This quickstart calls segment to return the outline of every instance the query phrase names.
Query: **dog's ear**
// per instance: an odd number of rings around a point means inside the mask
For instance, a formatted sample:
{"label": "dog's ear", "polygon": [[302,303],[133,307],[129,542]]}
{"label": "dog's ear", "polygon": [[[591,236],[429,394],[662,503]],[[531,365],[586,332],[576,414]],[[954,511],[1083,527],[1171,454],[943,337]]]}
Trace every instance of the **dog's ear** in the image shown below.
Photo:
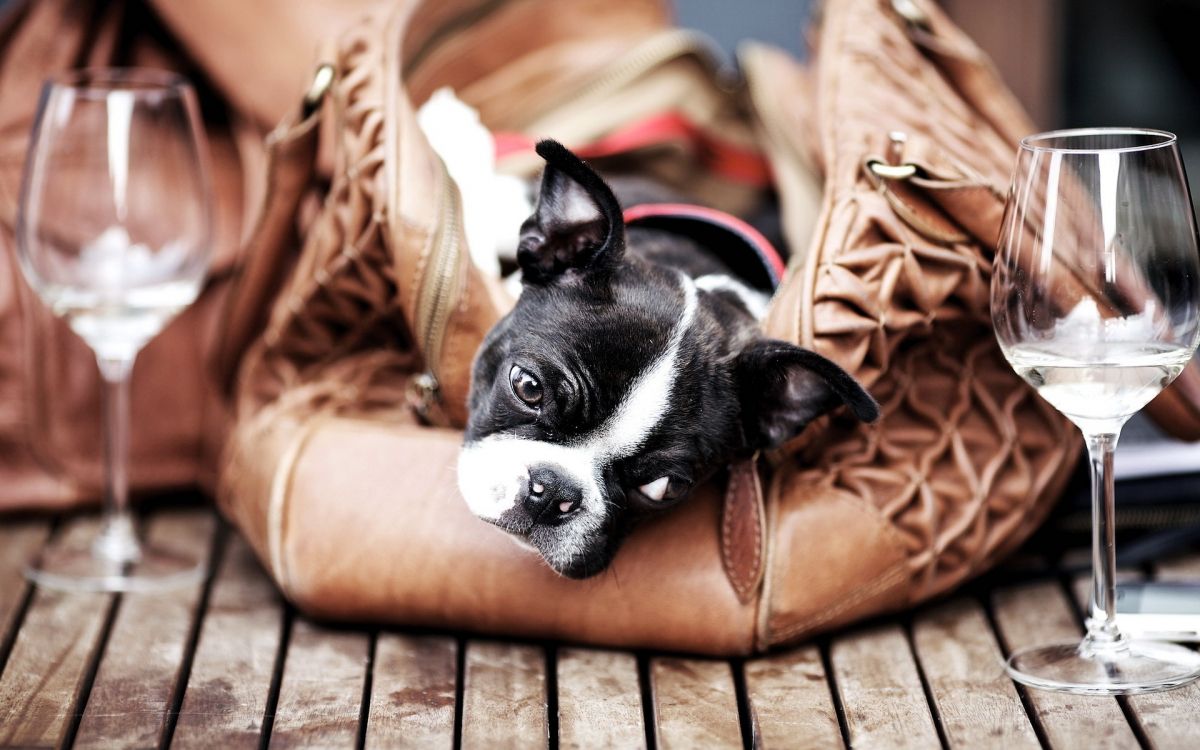
{"label": "dog's ear", "polygon": [[542,284],[566,277],[588,275],[610,271],[620,260],[624,251],[624,225],[620,206],[611,189],[587,164],[557,142],[544,139],[535,149],[546,161],[539,197],[533,215],[522,225],[517,257],[524,283]]}
{"label": "dog's ear", "polygon": [[879,417],[879,405],[855,379],[833,362],[811,351],[778,340],[760,339],[749,345],[738,355],[735,374],[742,416],[742,425],[748,448],[767,449],[777,447],[798,434],[814,419],[844,403],[857,418],[871,423]]}

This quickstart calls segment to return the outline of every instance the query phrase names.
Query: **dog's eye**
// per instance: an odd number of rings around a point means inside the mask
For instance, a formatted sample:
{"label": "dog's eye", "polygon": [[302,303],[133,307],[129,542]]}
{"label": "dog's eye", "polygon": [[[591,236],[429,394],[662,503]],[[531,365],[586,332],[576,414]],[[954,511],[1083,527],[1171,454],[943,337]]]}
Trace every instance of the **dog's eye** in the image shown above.
{"label": "dog's eye", "polygon": [[671,488],[670,477],[664,476],[653,481],[638,487],[638,492],[648,499],[655,502],[661,502],[668,498],[668,492]]}
{"label": "dog's eye", "polygon": [[509,376],[510,384],[514,394],[526,405],[532,407],[538,407],[543,399],[542,385],[531,373],[515,365],[511,368]]}

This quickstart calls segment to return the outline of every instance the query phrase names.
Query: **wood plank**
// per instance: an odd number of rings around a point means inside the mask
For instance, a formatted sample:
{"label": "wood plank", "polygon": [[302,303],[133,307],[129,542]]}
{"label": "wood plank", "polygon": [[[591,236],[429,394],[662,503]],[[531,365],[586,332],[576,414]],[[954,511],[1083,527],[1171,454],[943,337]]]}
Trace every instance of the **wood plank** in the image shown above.
{"label": "wood plank", "polygon": [[0,527],[0,675],[4,669],[3,646],[16,634],[11,632],[29,586],[24,577],[24,567],[45,543],[49,533],[49,522],[45,519],[25,519],[21,520],[6,520]]}
{"label": "wood plank", "polygon": [[370,642],[368,632],[334,629],[318,625],[304,618],[297,618],[293,623],[270,740],[271,748],[353,747],[357,742]]}
{"label": "wood plank", "polygon": [[[157,745],[170,709],[203,587],[203,581],[190,586],[161,593],[130,593],[123,595],[88,701],[75,741],[76,748],[137,748]],[[157,513],[148,520],[146,537],[149,542],[200,559],[206,570],[215,525],[212,511],[208,510]]]}
{"label": "wood plank", "polygon": [[1011,748],[1039,748],[1040,744],[1015,688],[1003,668],[1003,656],[982,607],[972,599],[960,598],[917,615],[913,627],[914,648],[923,671],[947,741],[951,747],[970,748],[984,746]]}
{"label": "wood plank", "polygon": [[454,739],[457,664],[457,647],[454,639],[445,637],[417,637],[381,632],[377,640],[366,734],[366,747],[389,748],[403,746],[451,748]]}
{"label": "wood plank", "polygon": [[[1109,697],[1084,696],[1027,688],[1022,688],[1051,747],[1067,750],[1075,748],[1138,748],[1138,743],[1116,700]],[[1047,581],[1027,585],[1007,587],[994,593],[992,599],[995,619],[1006,654],[1023,647],[1073,641],[1083,635],[1063,589],[1057,582]]]}
{"label": "wood plank", "polygon": [[756,748],[828,748],[842,745],[842,737],[819,649],[813,645],[745,662],[744,668],[745,678]]}
{"label": "wood plank", "polygon": [[845,715],[851,745],[856,748],[938,747],[940,742],[906,635],[899,625],[889,624],[864,629],[836,639],[831,644],[830,659],[836,686]]}
{"label": "wood plank", "polygon": [[566,748],[618,747],[625,748],[645,747],[646,739],[636,657],[632,653],[589,649],[561,649],[557,655],[557,683],[559,718],[559,747]]}
{"label": "wood plank", "polygon": [[275,587],[267,577],[247,544],[238,535],[231,535],[217,572],[202,626],[172,744],[175,748],[257,748],[279,645],[283,618],[282,603]]}
{"label": "wood plank", "polygon": [[[100,642],[103,627],[114,601],[111,594],[60,592],[36,588],[23,624],[15,640],[0,686],[0,746],[36,748],[57,746],[64,738],[73,717],[81,688]],[[98,523],[94,517],[70,522],[49,548],[62,544],[84,544],[97,533]]]}
{"label": "wood plank", "polygon": [[545,652],[542,648],[485,641],[471,641],[466,645],[463,705],[462,748],[526,748],[547,746],[549,729],[546,702]]}
{"label": "wood plank", "polygon": [[650,665],[650,681],[654,705],[656,746],[660,748],[739,748],[743,746],[738,714],[737,701],[732,671],[729,663],[724,661],[672,658],[654,658]]}
{"label": "wood plank", "polygon": [[[1200,724],[1197,720],[1197,709],[1200,705],[1200,682],[1193,682],[1185,686],[1171,691],[1131,696],[1127,699],[1129,707],[1139,727],[1154,748],[1161,750],[1190,750],[1200,744]],[[1200,554],[1190,554],[1173,558],[1155,565],[1153,579],[1163,581],[1195,581],[1200,578]]]}

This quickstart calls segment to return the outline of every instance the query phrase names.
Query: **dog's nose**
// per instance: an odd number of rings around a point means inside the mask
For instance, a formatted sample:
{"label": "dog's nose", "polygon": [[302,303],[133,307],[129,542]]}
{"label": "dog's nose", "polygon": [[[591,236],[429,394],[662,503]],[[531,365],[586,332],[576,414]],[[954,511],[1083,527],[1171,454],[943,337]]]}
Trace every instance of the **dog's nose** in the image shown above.
{"label": "dog's nose", "polygon": [[524,508],[535,524],[555,524],[561,522],[581,506],[582,492],[576,483],[553,467],[539,466],[530,468],[526,495],[523,501]]}

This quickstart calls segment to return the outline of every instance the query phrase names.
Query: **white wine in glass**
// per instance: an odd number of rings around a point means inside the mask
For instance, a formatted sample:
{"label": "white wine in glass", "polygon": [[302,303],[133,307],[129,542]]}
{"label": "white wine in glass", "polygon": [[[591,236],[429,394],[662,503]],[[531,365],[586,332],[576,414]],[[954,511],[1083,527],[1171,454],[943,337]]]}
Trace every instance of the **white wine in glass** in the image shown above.
{"label": "white wine in glass", "polygon": [[1009,364],[1046,400],[1082,430],[1090,458],[1093,510],[1093,585],[1087,633],[1081,642],[1037,646],[1013,652],[1007,671],[1018,681],[1038,688],[1088,694],[1134,694],[1178,687],[1200,677],[1200,655],[1178,645],[1133,639],[1120,631],[1115,620],[1115,576],[1113,456],[1123,424],[1176,378],[1192,359],[1200,338],[1200,256],[1192,204],[1175,136],[1163,131],[1128,128],[1097,128],[1048,132],[1027,137],[1021,142],[996,257],[991,289],[994,330]]}
{"label": "white wine in glass", "polygon": [[141,544],[128,507],[129,380],[138,351],[198,296],[209,261],[212,230],[207,155],[195,94],[184,78],[169,72],[140,69],[97,69],[71,72],[49,79],[43,88],[23,179],[17,223],[17,251],[24,276],[48,307],[94,350],[104,384],[104,517],[99,535],[87,546],[49,549],[27,567],[27,576],[39,585],[63,589],[103,591],[159,590],[193,583],[203,572],[196,557]]}

